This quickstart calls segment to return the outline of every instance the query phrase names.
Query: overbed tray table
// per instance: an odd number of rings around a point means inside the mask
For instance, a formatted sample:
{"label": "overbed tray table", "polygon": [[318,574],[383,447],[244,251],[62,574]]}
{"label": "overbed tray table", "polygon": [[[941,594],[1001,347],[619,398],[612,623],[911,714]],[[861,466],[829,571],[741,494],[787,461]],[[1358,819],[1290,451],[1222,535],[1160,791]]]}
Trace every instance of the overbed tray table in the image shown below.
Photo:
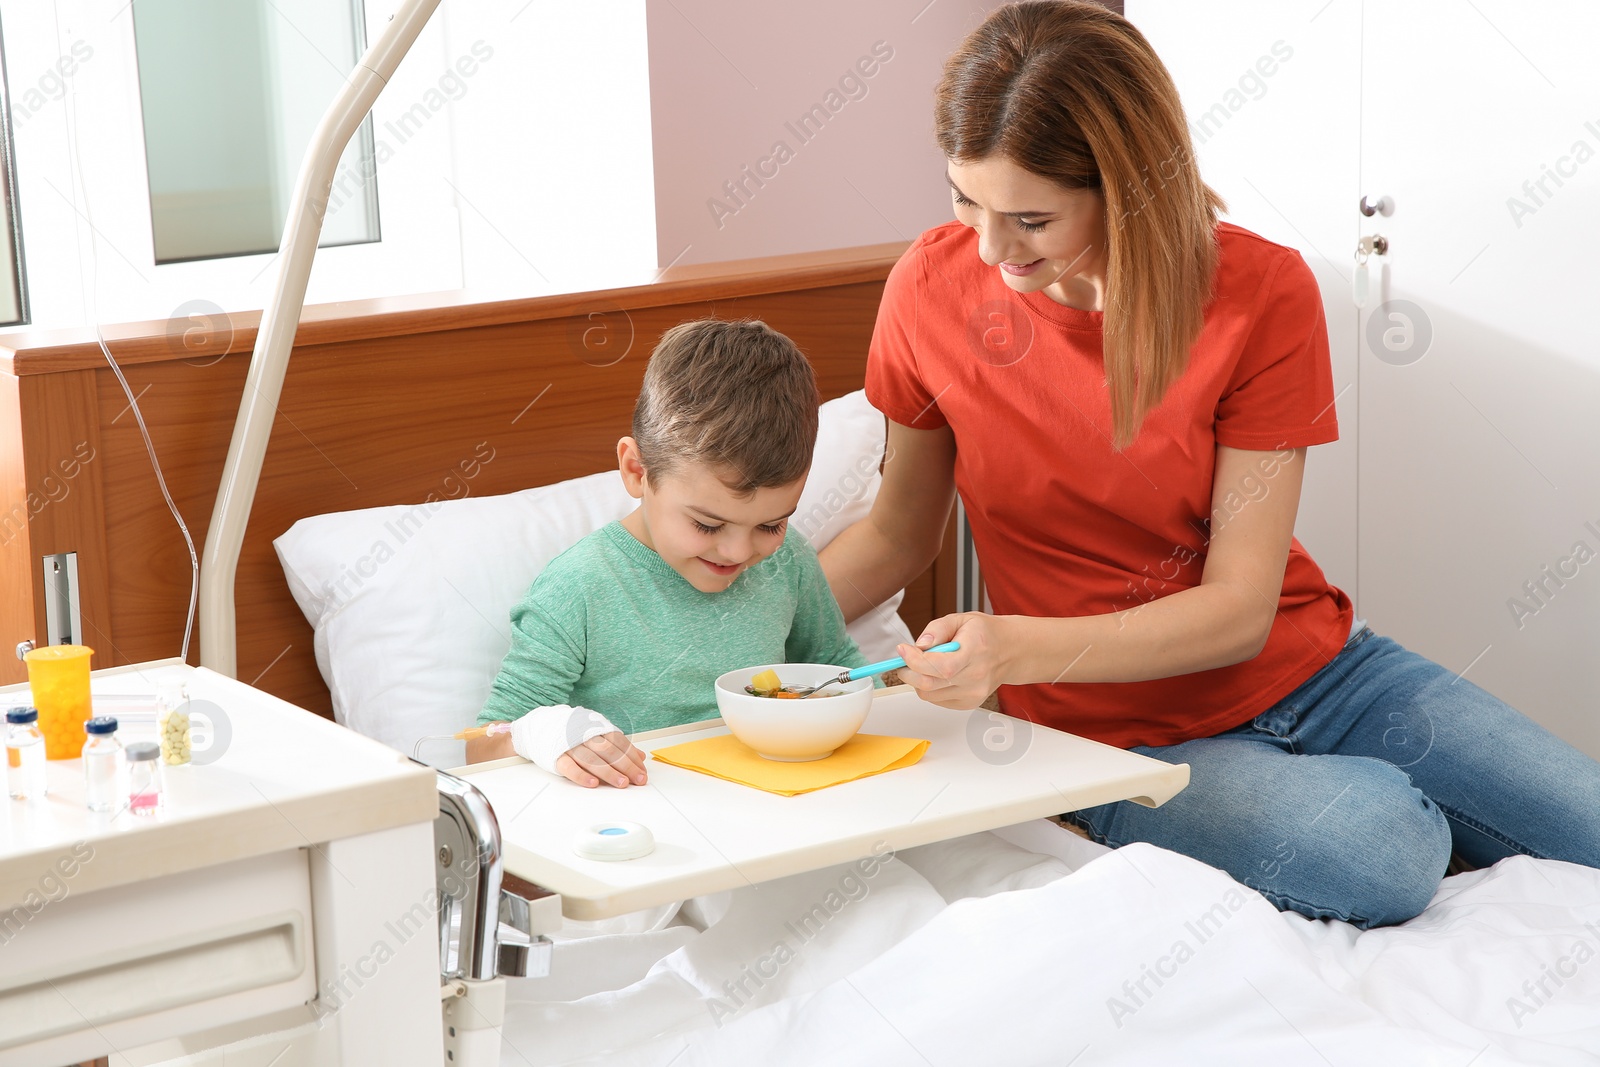
{"label": "overbed tray table", "polygon": [[[927,739],[931,746],[916,765],[803,794],[784,797],[651,759],[648,785],[587,790],[514,757],[455,769],[488,797],[499,821],[506,872],[559,894],[567,918],[592,920],[1070,811],[1126,799],[1159,807],[1189,782],[1189,765],[1164,762],[988,711],[956,712],[929,705],[904,685],[878,691],[862,732]],[[571,848],[577,833],[595,823],[615,820],[639,822],[653,831],[655,851],[639,859],[606,862],[582,859]],[[728,732],[721,719],[634,735],[634,744],[647,751]]]}

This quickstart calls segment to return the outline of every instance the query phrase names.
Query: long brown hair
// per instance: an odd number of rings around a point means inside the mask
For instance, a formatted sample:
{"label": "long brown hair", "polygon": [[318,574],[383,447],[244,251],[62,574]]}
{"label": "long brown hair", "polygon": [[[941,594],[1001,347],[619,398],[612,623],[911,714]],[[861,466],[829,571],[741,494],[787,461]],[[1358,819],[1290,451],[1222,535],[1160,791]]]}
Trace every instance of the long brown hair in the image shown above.
{"label": "long brown hair", "polygon": [[1102,345],[1116,448],[1131,445],[1142,421],[1186,368],[1190,349],[1201,331],[1218,259],[1215,225],[1225,202],[1200,179],[1180,98],[1168,72],[1143,35],[1121,15],[1085,0],[1032,0],[995,9],[946,62],[936,97],[935,125],[938,144],[948,159],[971,163],[997,155],[1065,188],[1099,190],[1105,201],[1108,268]]}

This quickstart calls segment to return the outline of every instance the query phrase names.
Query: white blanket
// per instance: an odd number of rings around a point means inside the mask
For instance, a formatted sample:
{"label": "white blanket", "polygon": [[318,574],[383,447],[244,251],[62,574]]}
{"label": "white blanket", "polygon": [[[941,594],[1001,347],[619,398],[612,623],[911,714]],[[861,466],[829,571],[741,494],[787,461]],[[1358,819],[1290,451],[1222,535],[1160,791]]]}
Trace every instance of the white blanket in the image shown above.
{"label": "white blanket", "polygon": [[552,976],[509,983],[501,1064],[761,1065],[1190,1064],[1600,1064],[1600,872],[1558,862],[1517,859],[1446,880],[1425,914],[1402,926],[1369,931],[1281,912],[1225,874],[1177,854],[1141,844],[1110,852],[1040,823],[1013,837],[1062,856],[1044,856],[989,833],[794,877],[588,927],[575,924],[555,949]]}

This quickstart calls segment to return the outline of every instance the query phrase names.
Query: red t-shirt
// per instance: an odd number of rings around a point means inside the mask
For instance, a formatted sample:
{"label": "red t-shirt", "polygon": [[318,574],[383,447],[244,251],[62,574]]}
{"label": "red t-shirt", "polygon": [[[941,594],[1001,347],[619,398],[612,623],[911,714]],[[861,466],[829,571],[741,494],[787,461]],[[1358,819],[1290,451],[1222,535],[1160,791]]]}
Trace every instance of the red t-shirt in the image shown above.
{"label": "red t-shirt", "polygon": [[[1039,293],[1017,294],[979,258],[975,232],[955,221],[925,232],[895,265],[886,283],[868,358],[866,395],[889,419],[916,430],[952,426],[957,444],[955,480],[969,517],[987,591],[995,612],[1051,618],[1115,613],[1200,584],[1211,512],[1216,445],[1267,452],[1334,441],[1338,435],[1324,312],[1316,280],[1298,253],[1229,223],[1218,224],[1220,258],[1214,292],[1187,367],[1124,453],[1114,452],[1102,356],[1102,313],[1068,308]],[[1295,539],[1289,553],[1277,615],[1264,651],[1245,662],[1193,674],[1129,683],[1059,683],[1001,687],[1001,706],[1007,713],[1121,747],[1171,744],[1220,732],[1250,719],[1285,696],[1341,650],[1353,621],[1351,605]],[[1268,455],[1261,471],[1225,508],[1232,514],[1270,491],[1278,461]]]}

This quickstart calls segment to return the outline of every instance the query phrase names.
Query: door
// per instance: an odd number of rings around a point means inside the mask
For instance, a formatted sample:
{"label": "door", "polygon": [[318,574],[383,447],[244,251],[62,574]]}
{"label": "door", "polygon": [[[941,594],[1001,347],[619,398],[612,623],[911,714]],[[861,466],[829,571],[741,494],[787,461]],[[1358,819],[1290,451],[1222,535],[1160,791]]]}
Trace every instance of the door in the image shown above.
{"label": "door", "polygon": [[[1591,52],[1600,35],[1600,6],[1573,0],[1529,7],[1506,0],[1365,3],[1360,88],[1360,195],[1393,198],[1393,215],[1364,218],[1354,211],[1360,197],[1347,192],[1331,211],[1388,240],[1386,282],[1362,314],[1359,344],[1358,544],[1360,608],[1378,629],[1486,688],[1591,755],[1600,756],[1600,476],[1600,332],[1595,318],[1600,276],[1593,243],[1600,234],[1600,73]],[[1327,85],[1330,97],[1352,81]]]}

